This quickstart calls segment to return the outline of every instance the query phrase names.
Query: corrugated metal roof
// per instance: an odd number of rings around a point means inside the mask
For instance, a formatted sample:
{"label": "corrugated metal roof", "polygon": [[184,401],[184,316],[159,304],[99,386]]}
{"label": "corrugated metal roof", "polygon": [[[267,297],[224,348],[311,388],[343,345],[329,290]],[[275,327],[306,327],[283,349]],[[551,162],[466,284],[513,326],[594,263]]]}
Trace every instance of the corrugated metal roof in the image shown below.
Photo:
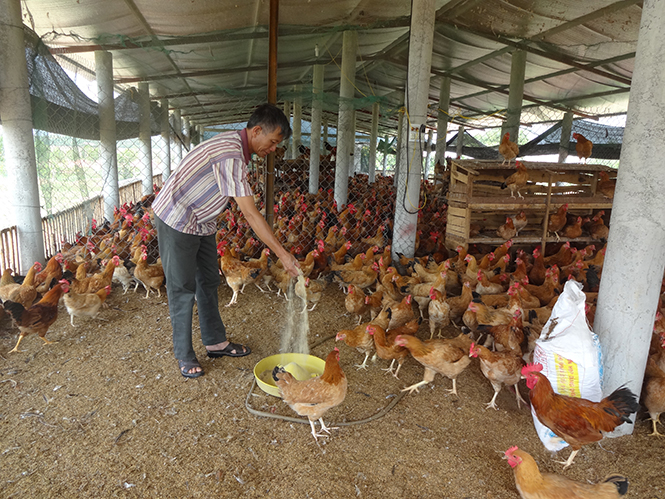
{"label": "corrugated metal roof", "polygon": [[[438,0],[430,88],[430,117],[435,120],[441,76],[451,77],[451,105],[456,113],[474,117],[501,112],[507,105],[512,50],[521,48],[527,51],[527,61],[524,106],[541,106],[523,119],[528,121],[551,115],[547,103],[562,113],[567,109],[591,115],[626,111],[642,8],[640,1],[518,0]],[[23,0],[24,23],[33,29],[54,53],[84,61],[85,66],[94,69],[94,50],[103,49],[114,53],[114,77],[120,86],[134,85],[141,80],[149,82],[153,97],[164,95],[194,123],[211,124],[230,122],[246,117],[252,106],[266,99],[268,55],[269,1],[191,0],[187,2],[166,2],[159,0]],[[369,128],[372,101],[381,101],[382,127],[395,128],[394,115],[403,97],[407,68],[410,2],[366,0],[282,0],[279,5],[278,98],[295,98],[294,85],[300,85],[307,117],[314,62],[326,65],[324,108],[334,115],[339,87],[343,30],[358,30],[356,75],[358,128]]]}

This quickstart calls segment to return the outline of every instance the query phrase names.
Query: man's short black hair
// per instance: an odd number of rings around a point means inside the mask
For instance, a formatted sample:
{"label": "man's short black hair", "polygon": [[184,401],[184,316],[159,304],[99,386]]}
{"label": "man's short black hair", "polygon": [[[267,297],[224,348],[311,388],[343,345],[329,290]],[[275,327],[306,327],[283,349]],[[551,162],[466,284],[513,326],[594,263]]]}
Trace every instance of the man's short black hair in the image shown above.
{"label": "man's short black hair", "polygon": [[247,128],[250,129],[256,126],[261,126],[264,131],[270,133],[279,128],[283,137],[283,140],[287,140],[291,135],[291,129],[289,121],[282,111],[277,106],[267,103],[257,107],[250,117],[247,123]]}

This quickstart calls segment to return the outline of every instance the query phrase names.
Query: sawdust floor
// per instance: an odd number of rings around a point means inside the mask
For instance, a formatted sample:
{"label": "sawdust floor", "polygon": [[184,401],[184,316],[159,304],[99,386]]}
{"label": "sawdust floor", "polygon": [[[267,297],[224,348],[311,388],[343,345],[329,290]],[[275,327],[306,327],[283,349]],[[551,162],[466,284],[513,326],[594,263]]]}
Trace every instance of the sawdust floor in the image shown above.
{"label": "sawdust floor", "polygon": [[[286,310],[283,299],[248,288],[235,307],[221,309],[231,340],[248,343],[254,353],[245,358],[208,359],[195,331],[195,347],[207,375],[191,381],[180,376],[173,357],[166,299],[131,293],[123,296],[117,287],[109,298],[110,307],[99,315],[108,321],[78,319],[76,328],[71,327],[65,309],[46,337],[59,342],[44,346],[38,337],[28,336],[21,345],[25,352],[9,354],[18,334],[7,319],[0,321],[0,396],[0,468],[2,497],[147,497],[398,498],[518,498],[510,466],[500,457],[508,447],[516,445],[533,454],[543,470],[560,472],[553,458],[566,459],[569,449],[554,457],[543,448],[534,430],[528,409],[517,410],[514,395],[504,389],[498,397],[499,411],[484,409],[494,392],[474,361],[458,380],[459,399],[445,392],[452,382],[439,376],[418,394],[406,395],[383,416],[367,423],[343,426],[315,444],[305,418],[302,424],[252,415],[244,406],[253,383],[253,365],[262,358],[277,353]],[[630,477],[629,497],[665,499],[665,480],[662,469],[665,440],[647,436],[652,426],[641,412],[634,434],[585,447],[565,475],[578,480],[597,481],[613,471]],[[408,358],[397,381],[380,370],[387,362],[381,361],[362,372],[352,366],[362,360],[359,353],[341,344],[341,362],[350,383],[345,402],[324,415],[327,423],[352,422],[372,417],[393,401],[402,388],[422,379],[423,367]],[[317,308],[309,314],[312,345],[355,323],[345,312],[342,291],[331,285]],[[295,415],[284,403],[254,387],[248,401],[255,410],[287,416]],[[324,359],[335,343],[331,338],[311,351]],[[220,304],[228,302],[231,290],[224,285],[220,286]],[[429,337],[427,323],[421,326],[420,337]]]}

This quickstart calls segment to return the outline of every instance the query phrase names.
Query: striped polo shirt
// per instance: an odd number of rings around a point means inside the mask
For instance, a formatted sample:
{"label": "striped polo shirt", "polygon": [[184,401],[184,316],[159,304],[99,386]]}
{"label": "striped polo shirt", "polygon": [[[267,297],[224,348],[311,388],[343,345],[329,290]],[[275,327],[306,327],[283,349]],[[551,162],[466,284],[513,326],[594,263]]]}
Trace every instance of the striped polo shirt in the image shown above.
{"label": "striped polo shirt", "polygon": [[154,214],[167,225],[176,230],[186,234],[205,236],[213,234],[217,231],[216,218],[226,206],[230,197],[240,197],[254,195],[247,179],[247,168],[250,158],[246,129],[239,131],[234,131],[221,133],[193,148],[183,159],[177,169],[166,181],[152,205]]}

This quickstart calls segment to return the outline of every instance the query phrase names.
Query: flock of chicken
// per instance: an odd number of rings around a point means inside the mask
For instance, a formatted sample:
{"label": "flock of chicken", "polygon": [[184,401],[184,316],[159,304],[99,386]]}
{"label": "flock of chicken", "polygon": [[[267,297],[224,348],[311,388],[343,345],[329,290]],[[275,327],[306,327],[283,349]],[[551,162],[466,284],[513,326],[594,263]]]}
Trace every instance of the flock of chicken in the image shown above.
{"label": "flock of chicken", "polygon": [[[372,185],[361,175],[350,179],[350,199],[342,211],[337,208],[331,191],[309,194],[298,189],[278,193],[275,209],[277,239],[299,259],[304,280],[295,290],[304,307],[316,308],[327,285],[335,280],[345,291],[345,309],[359,319],[356,327],[338,331],[335,338],[365,356],[357,368],[366,368],[370,355],[391,362],[385,369],[396,378],[409,356],[424,367],[423,380],[402,390],[412,392],[433,381],[437,373],[452,380],[451,393],[457,395],[457,378],[477,357],[481,371],[495,391],[486,408],[497,409],[496,398],[504,384],[514,389],[518,408],[525,402],[519,392],[519,379],[526,379],[531,403],[541,421],[574,448],[567,466],[582,445],[601,440],[603,431],[610,431],[638,410],[637,396],[622,388],[598,403],[556,395],[530,358],[536,341],[565,283],[569,278],[581,282],[588,296],[588,321],[593,324],[593,297],[601,277],[605,250],[591,245],[577,250],[569,243],[552,245],[556,251],[546,256],[537,247],[531,254],[513,247],[511,238],[492,251],[459,247],[452,257],[443,243],[446,216],[444,203],[432,200],[419,213],[415,257],[392,260],[390,246],[395,193],[391,178],[381,177]],[[35,333],[47,343],[45,334],[56,319],[61,296],[74,324],[74,317],[96,317],[116,279],[125,291],[142,283],[148,294],[164,285],[164,276],[156,249],[156,233],[150,221],[149,198],[118,210],[114,221],[91,229],[91,235],[82,237],[49,260],[44,270],[36,263],[19,284],[6,269],[0,281],[1,313],[8,312],[21,332],[13,353],[25,335]],[[241,213],[232,205],[220,215],[218,236],[219,268],[234,294],[227,306],[235,305],[245,285],[254,283],[263,293],[275,284],[279,295],[294,284],[282,267],[253,237]],[[340,352],[336,347],[328,356],[323,376],[300,382],[278,367],[272,375],[291,409],[309,418],[314,439],[323,435],[315,430],[314,422],[319,419],[322,432],[330,432],[323,422],[323,413],[344,401],[348,382],[339,364]],[[657,430],[659,414],[665,411],[665,324],[661,301],[655,324],[642,400],[653,422],[653,435],[661,436]],[[523,497],[559,497],[555,495],[537,495],[554,479],[540,474],[531,456],[513,447],[505,454],[515,473]],[[615,497],[626,482],[615,477],[578,496]],[[597,239],[607,238],[601,212],[586,222],[601,227]],[[451,324],[463,328],[454,338],[441,338],[441,331]],[[565,222],[554,233],[566,227],[566,205],[549,218]],[[428,321],[429,339],[418,337],[422,322]],[[421,187],[426,195],[434,186],[425,181]],[[519,195],[519,185],[513,188],[507,178],[506,186]]]}
{"label": "flock of chicken", "polygon": [[[36,334],[46,343],[50,343],[45,335],[58,316],[58,306],[61,297],[70,316],[70,322],[74,327],[74,317],[97,317],[111,291],[113,281],[120,282],[125,293],[133,283],[135,292],[140,283],[146,290],[146,298],[152,289],[161,296],[160,289],[164,282],[164,273],[156,251],[156,232],[150,221],[150,213],[144,209],[152,200],[147,198],[135,206],[125,206],[117,210],[115,221],[98,228],[94,222],[91,235],[79,237],[75,245],[65,243],[61,252],[51,257],[44,268],[37,262],[31,267],[20,283],[14,281],[11,269],[5,269],[0,280],[0,319],[5,312],[9,314],[20,331],[18,341],[10,353],[18,351],[19,344],[26,335]],[[156,263],[148,263],[151,254]],[[128,267],[133,267],[132,274]]]}

